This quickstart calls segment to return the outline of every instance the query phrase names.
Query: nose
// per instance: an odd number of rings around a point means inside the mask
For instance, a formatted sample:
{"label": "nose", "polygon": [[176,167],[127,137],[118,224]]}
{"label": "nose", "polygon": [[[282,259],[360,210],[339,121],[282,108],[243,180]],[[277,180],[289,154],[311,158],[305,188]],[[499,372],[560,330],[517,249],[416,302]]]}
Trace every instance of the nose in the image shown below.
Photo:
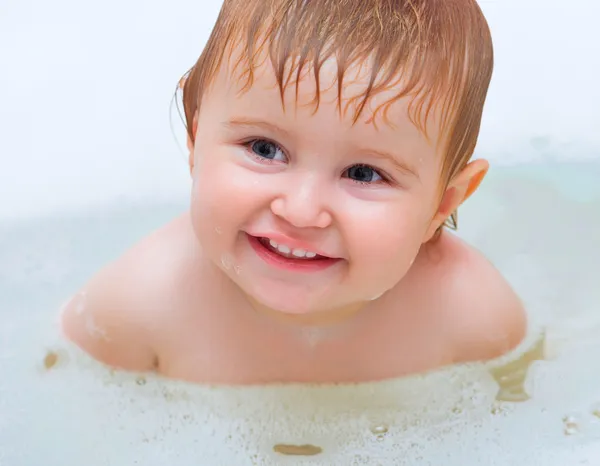
{"label": "nose", "polygon": [[274,214],[297,228],[325,228],[331,224],[332,220],[332,216],[328,206],[327,197],[322,180],[319,180],[316,176],[304,174],[297,174],[295,182],[288,183],[277,197],[271,202],[271,209]]}

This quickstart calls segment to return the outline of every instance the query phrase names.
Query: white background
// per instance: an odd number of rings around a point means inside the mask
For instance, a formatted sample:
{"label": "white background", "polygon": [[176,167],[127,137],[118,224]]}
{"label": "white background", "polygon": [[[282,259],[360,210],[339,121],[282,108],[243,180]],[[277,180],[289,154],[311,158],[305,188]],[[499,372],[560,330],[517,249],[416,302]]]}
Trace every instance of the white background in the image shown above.
{"label": "white background", "polygon": [[[179,77],[197,60],[222,3],[216,0],[104,0],[100,2],[73,0],[0,0],[0,224],[3,219],[43,215],[117,202],[185,200],[189,187],[188,169],[181,149],[183,130],[175,111],[170,112],[171,98]],[[496,66],[477,155],[488,157],[498,165],[549,158],[600,158],[600,4],[595,0],[481,0],[481,4],[491,26],[496,48]],[[168,122],[172,113],[178,143]]]}

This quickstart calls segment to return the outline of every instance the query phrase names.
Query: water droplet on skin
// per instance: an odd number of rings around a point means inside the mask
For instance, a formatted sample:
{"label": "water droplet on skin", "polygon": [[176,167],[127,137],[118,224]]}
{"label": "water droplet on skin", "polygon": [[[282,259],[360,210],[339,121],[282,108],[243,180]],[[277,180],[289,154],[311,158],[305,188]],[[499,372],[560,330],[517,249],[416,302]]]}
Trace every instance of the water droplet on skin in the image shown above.
{"label": "water droplet on skin", "polygon": [[240,275],[241,271],[241,266],[237,265],[234,268],[235,273],[238,275]]}
{"label": "water droplet on skin", "polygon": [[220,227],[216,227],[214,231],[219,235],[223,234],[222,233],[222,229]]}
{"label": "water droplet on skin", "polygon": [[386,292],[383,292],[370,299],[370,301],[375,301],[381,298],[385,293]]}
{"label": "water droplet on skin", "polygon": [[110,339],[107,334],[105,330],[97,326],[92,315],[88,314],[84,317],[86,329],[88,333],[92,338],[97,339],[101,339],[108,342]]}
{"label": "water droplet on skin", "polygon": [[75,309],[75,313],[78,315],[82,315],[85,310],[86,306],[86,298],[87,293],[86,291],[82,291],[77,295],[76,299],[78,300],[77,305]]}
{"label": "water droplet on skin", "polygon": [[300,329],[300,337],[308,344],[309,348],[315,348],[318,344],[320,342],[327,337],[328,333],[327,330],[311,327],[308,327]]}
{"label": "water droplet on skin", "polygon": [[225,254],[221,256],[221,263],[224,269],[226,270],[230,270],[233,264],[233,261],[231,257]]}

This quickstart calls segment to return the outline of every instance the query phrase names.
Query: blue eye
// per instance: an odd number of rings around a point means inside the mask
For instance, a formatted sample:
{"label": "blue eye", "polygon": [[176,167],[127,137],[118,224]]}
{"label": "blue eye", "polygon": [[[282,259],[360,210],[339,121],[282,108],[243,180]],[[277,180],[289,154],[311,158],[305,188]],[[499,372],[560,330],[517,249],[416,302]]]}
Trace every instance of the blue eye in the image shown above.
{"label": "blue eye", "polygon": [[253,154],[262,159],[273,160],[281,160],[285,161],[286,157],[282,149],[276,144],[272,142],[265,140],[258,139],[250,142],[249,147]]}
{"label": "blue eye", "polygon": [[345,173],[345,177],[349,178],[357,182],[362,183],[372,183],[385,180],[374,168],[367,165],[355,165],[348,168]]}

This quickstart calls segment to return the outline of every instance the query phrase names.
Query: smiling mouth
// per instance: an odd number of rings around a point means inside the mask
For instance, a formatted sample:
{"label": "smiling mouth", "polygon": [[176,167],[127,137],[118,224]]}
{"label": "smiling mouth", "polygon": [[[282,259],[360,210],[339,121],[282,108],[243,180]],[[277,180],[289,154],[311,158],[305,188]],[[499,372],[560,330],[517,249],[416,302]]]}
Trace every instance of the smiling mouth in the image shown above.
{"label": "smiling mouth", "polygon": [[341,259],[324,256],[312,251],[297,248],[293,248],[284,244],[279,244],[275,241],[269,238],[263,237],[257,237],[247,234],[248,240],[251,246],[260,258],[268,264],[277,268],[288,271],[309,273],[322,271],[334,265],[339,263]]}
{"label": "smiling mouth", "polygon": [[257,238],[260,244],[272,252],[282,257],[289,259],[293,259],[307,261],[313,261],[317,260],[332,259],[325,256],[320,255],[314,252],[296,248],[292,248],[283,244],[279,244],[272,239],[261,237],[262,238]]}

